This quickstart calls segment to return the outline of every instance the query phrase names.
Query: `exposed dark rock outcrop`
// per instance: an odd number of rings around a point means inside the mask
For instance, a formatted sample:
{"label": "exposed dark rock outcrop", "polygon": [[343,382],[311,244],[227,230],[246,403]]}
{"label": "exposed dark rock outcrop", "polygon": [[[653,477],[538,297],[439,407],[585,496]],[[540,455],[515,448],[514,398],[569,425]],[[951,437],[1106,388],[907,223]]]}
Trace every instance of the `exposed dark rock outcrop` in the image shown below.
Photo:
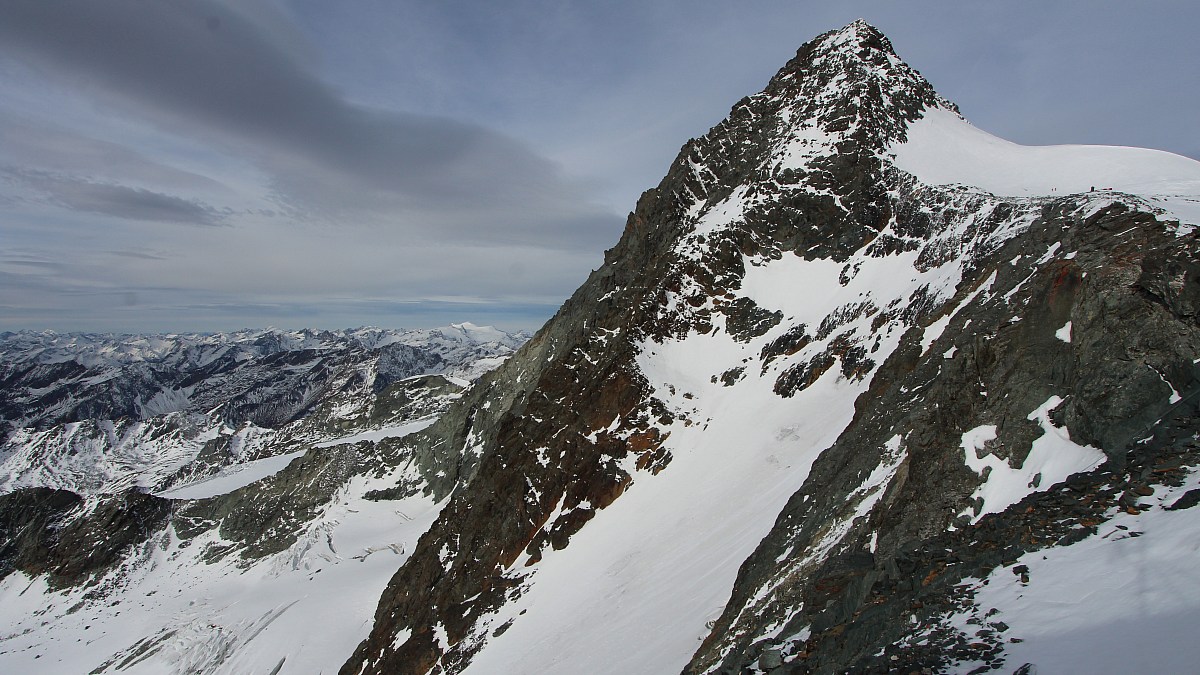
{"label": "exposed dark rock outcrop", "polygon": [[33,576],[46,574],[52,587],[78,584],[118,563],[133,547],[141,545],[165,525],[170,509],[169,501],[134,490],[102,500],[86,509],[83,498],[68,491],[34,488],[0,496],[0,541],[4,542],[0,554],[0,576],[19,570]]}

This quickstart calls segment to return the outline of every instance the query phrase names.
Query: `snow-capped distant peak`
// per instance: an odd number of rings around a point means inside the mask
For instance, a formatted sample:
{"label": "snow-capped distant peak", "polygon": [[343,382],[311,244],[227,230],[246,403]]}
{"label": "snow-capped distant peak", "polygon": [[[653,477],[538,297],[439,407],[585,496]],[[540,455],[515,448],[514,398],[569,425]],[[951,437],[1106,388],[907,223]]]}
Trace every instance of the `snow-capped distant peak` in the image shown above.
{"label": "snow-capped distant peak", "polygon": [[512,336],[492,326],[480,326],[467,322],[459,323],[451,324],[451,327],[460,331],[465,335],[475,341],[480,342],[502,342]]}

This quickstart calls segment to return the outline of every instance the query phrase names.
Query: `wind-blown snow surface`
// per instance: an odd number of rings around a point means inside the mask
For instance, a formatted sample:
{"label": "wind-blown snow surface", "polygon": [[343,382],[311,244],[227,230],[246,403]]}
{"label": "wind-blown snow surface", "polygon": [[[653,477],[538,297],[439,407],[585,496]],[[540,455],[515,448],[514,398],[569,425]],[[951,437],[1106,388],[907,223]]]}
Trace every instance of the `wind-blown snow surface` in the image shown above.
{"label": "wind-blown snow surface", "polygon": [[52,591],[41,577],[32,580],[18,571],[0,582],[0,673],[194,673],[240,675],[247,673],[334,673],[370,629],[375,607],[387,582],[437,516],[441,506],[424,497],[378,502],[363,500],[363,492],[395,484],[395,475],[378,479],[354,478],[290,549],[240,568],[234,555],[212,565],[200,559],[207,544],[220,541],[215,529],[185,545],[168,529],[139,556],[100,579],[96,588],[119,590],[119,599],[109,602],[83,602],[92,587]]}
{"label": "wind-blown snow surface", "polygon": [[1096,190],[1120,192],[1140,197],[1184,222],[1194,225],[1200,224],[1200,162],[1172,153],[1142,148],[1083,145],[1024,146],[994,136],[973,126],[956,113],[942,108],[932,108],[925,111],[923,117],[907,127],[907,142],[893,145],[888,151],[894,156],[894,164],[929,185],[961,184],[1004,196],[1059,196]]}
{"label": "wind-blown snow surface", "polygon": [[[1010,566],[999,567],[985,580],[974,580],[978,613],[998,611],[987,619],[1010,626],[1004,636],[1018,639],[1005,645],[1007,663],[1014,669],[1030,662],[1039,675],[1078,673],[1191,673],[1200,661],[1200,641],[1196,641],[1196,628],[1200,623],[1200,520],[1188,509],[1172,511],[1161,508],[1174,504],[1186,491],[1200,488],[1200,473],[1193,473],[1181,487],[1158,486],[1152,496],[1140,498],[1146,507],[1136,514],[1114,510],[1097,534],[1072,545],[1049,548],[1024,555]],[[971,636],[980,626],[968,624],[967,613],[950,619],[958,629]],[[979,664],[960,664],[951,672],[968,673]],[[1027,570],[1027,583],[1014,570],[1023,565]]]}

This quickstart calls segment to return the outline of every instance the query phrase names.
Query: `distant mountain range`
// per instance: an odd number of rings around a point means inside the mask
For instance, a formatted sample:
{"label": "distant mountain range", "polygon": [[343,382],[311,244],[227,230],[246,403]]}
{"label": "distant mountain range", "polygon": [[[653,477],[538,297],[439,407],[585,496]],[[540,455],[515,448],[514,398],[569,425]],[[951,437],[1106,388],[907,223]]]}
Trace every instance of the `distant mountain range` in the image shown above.
{"label": "distant mountain range", "polygon": [[399,379],[421,374],[440,373],[463,384],[497,365],[529,337],[526,333],[509,334],[494,328],[465,323],[427,330],[393,330],[370,328],[336,331],[248,330],[230,333],[147,335],[62,334],[26,331],[0,334],[0,424],[16,427],[36,427],[99,418],[145,419],[166,413],[186,411],[207,414],[220,407],[225,419],[234,425],[249,421],[269,427],[295,420],[340,389],[359,387],[378,392]]}
{"label": "distant mountain range", "polygon": [[529,336],[465,323],[435,329],[401,330],[367,328],[339,331],[279,331],[274,329],[198,335],[106,335],[21,332],[0,334],[0,429],[6,430],[0,450],[0,490],[41,486],[92,494],[133,486],[156,490],[218,469],[231,462],[249,461],[285,451],[301,439],[310,442],[430,416],[438,412],[448,396],[510,356]]}

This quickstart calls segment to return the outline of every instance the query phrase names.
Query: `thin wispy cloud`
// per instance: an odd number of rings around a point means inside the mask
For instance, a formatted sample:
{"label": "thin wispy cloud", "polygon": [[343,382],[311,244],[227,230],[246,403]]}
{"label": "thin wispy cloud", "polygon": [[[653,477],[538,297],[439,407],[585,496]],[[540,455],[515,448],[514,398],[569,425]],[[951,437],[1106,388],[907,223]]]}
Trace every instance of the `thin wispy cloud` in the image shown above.
{"label": "thin wispy cloud", "polygon": [[206,226],[224,225],[228,214],[198,200],[185,198],[141,188],[92,181],[49,172],[9,167],[0,169],[0,175],[12,182],[22,184],[44,195],[49,202],[67,209],[90,213],[97,213],[124,219]]}

